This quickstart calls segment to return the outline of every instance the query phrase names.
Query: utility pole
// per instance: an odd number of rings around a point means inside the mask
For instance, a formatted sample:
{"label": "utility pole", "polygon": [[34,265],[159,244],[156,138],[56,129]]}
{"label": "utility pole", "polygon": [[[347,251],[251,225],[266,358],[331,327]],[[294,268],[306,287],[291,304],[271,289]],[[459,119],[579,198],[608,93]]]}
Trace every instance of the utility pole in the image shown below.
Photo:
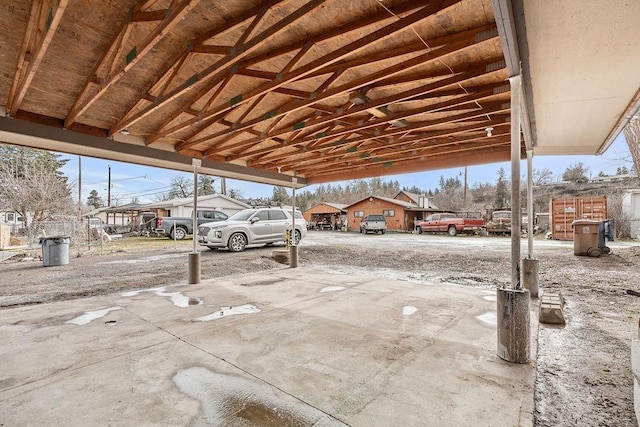
{"label": "utility pole", "polygon": [[467,166],[465,166],[464,171],[464,208],[466,212],[467,210]]}
{"label": "utility pole", "polygon": [[[108,187],[107,192],[108,190],[107,199],[107,207],[111,207],[111,169],[109,164],[108,167]],[[109,215],[108,210],[106,213],[106,221],[108,225]]]}

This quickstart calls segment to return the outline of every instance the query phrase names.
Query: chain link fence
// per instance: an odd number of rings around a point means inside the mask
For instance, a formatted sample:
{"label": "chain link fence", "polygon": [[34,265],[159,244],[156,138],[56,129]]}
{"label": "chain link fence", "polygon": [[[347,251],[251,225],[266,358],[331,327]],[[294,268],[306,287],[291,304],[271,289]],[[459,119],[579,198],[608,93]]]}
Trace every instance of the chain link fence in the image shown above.
{"label": "chain link fence", "polygon": [[44,237],[69,236],[70,240],[70,250],[79,253],[87,251],[99,244],[101,224],[91,224],[86,221],[80,221],[74,217],[67,217],[49,221],[35,221],[28,227],[17,230],[12,230],[11,237],[14,244],[25,247],[30,251],[38,251],[41,247],[40,239]]}

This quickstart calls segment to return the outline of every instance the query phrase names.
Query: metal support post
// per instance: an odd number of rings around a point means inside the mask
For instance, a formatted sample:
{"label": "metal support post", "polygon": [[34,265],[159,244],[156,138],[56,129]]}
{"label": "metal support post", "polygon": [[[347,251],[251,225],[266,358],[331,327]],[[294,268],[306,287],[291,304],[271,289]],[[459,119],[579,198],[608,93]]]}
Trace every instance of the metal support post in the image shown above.
{"label": "metal support post", "polygon": [[200,283],[201,277],[200,253],[198,252],[197,243],[198,224],[197,217],[197,197],[198,167],[201,166],[201,159],[192,159],[193,169],[193,224],[192,222],[193,230],[193,252],[189,254],[188,271],[188,284],[196,284]]}
{"label": "metal support post", "polygon": [[520,75],[510,77],[511,93],[511,193],[511,267],[512,273],[511,288],[497,288],[497,353],[499,357],[509,362],[520,363],[528,363],[530,358],[530,323],[529,306],[530,294],[528,289],[522,289],[520,274],[520,243],[521,221],[520,186],[520,159],[521,155],[520,120],[521,81]]}
{"label": "metal support post", "polygon": [[528,220],[527,227],[528,249],[527,257],[522,260],[522,281],[524,288],[529,290],[531,298],[538,298],[539,294],[539,283],[538,279],[539,261],[534,258],[533,241],[534,220],[533,203],[533,170],[532,165],[533,149],[527,149],[527,212]]}
{"label": "metal support post", "polygon": [[298,264],[298,247],[295,236],[295,187],[297,183],[297,178],[293,176],[292,181],[292,213],[291,211],[292,219],[292,227],[290,235],[290,239],[291,243],[290,248],[290,255],[289,264],[290,268],[297,268]]}

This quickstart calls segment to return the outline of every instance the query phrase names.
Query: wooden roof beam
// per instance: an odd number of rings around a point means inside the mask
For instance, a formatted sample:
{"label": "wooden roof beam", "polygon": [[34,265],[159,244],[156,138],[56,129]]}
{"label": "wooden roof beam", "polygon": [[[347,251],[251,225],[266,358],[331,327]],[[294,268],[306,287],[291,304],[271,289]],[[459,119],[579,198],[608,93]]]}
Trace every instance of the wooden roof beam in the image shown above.
{"label": "wooden roof beam", "polygon": [[[478,103],[476,108],[472,111],[454,115],[443,118],[417,123],[413,123],[405,128],[392,128],[376,136],[379,137],[387,137],[404,133],[408,131],[420,130],[439,125],[463,121],[500,112],[506,109],[503,102],[490,102],[483,106]],[[244,158],[263,155],[281,148],[280,146],[270,146],[252,151],[240,156],[228,156],[228,160],[236,160],[240,158]],[[365,141],[370,137],[359,137],[347,142],[351,143]]]}
{"label": "wooden roof beam", "polygon": [[[486,73],[487,67],[492,63],[489,61],[485,61],[479,64],[475,64],[466,71],[441,80],[436,82],[427,84],[420,87],[379,99],[371,103],[368,107],[371,108],[392,104],[401,100],[414,97],[435,90],[455,84],[458,84]],[[330,116],[321,116],[309,123],[304,123],[304,127],[316,127],[332,121],[342,119],[368,110],[367,106],[357,106],[350,109],[345,108]],[[263,138],[268,138],[290,132],[292,127],[297,124],[289,124],[279,129],[265,134]],[[237,142],[235,146],[242,144],[250,145],[261,141],[257,137],[243,142]],[[220,141],[215,147],[224,145]],[[223,135],[213,134],[210,138]],[[307,104],[312,105],[311,100]],[[321,100],[325,97],[320,96]]]}
{"label": "wooden roof beam", "polygon": [[21,106],[23,100],[56,32],[57,28],[68,5],[69,0],[45,0],[32,2],[29,20],[25,33],[15,75],[7,102],[7,109],[14,117]]}
{"label": "wooden roof beam", "polygon": [[[130,12],[114,37],[110,46],[105,52],[94,68],[65,119],[65,126],[69,126],[75,121],[114,84],[118,81],[156,46],[201,0],[184,0],[172,2],[172,6],[167,9],[148,12],[143,11],[139,8],[146,5],[146,0],[137,5]],[[127,54],[119,69],[108,69],[105,77],[99,77],[100,85],[95,89],[94,76],[99,76],[101,71],[111,63],[109,52],[120,50],[124,47],[127,38],[122,36],[134,22],[160,21],[158,25],[149,33],[139,46],[134,46]]]}
{"label": "wooden roof beam", "polygon": [[[116,122],[109,131],[111,135],[129,126],[167,104],[195,87],[198,82],[210,81],[199,92],[197,96],[198,99],[214,87],[222,79],[233,73],[232,69],[244,58],[259,48],[264,41],[285,30],[292,24],[325,2],[325,0],[311,0],[298,9],[247,41],[241,38],[240,43],[236,44],[230,54],[222,58],[201,72],[195,75],[168,93],[158,97],[157,101],[137,112],[125,120],[121,119]],[[268,4],[277,4],[275,0]],[[222,112],[218,109],[214,114]],[[263,10],[262,6],[257,13]]]}
{"label": "wooden roof beam", "polygon": [[[477,130],[481,130],[488,126],[497,127],[504,124],[504,120],[496,119],[492,119],[481,123],[473,123],[461,126],[451,129],[445,129],[435,130],[416,135],[413,137],[406,137],[402,140],[399,139],[387,145],[394,146],[401,144],[406,144],[421,139],[432,137],[439,137]],[[305,150],[301,147],[296,149],[296,154],[313,151],[318,152],[338,146],[346,148],[356,146],[362,143],[366,143],[369,139],[361,137],[351,138],[352,139],[342,138],[339,143],[333,142],[328,142],[314,146]],[[473,113],[467,113],[463,115],[458,115],[457,118],[463,120],[476,119],[485,115],[486,112],[481,114]],[[423,123],[425,126],[418,130],[426,129],[430,126],[442,125],[450,123],[441,119],[436,122],[431,122]],[[268,162],[275,158],[278,158],[278,154],[263,157],[258,160],[253,159],[250,161],[259,163]],[[389,132],[381,137],[393,137],[402,133],[400,132]],[[499,110],[488,113],[495,115]],[[456,116],[450,122],[455,122]]]}
{"label": "wooden roof beam", "polygon": [[[284,75],[279,79],[268,82],[246,93],[237,96],[238,102],[234,103],[225,102],[210,111],[203,113],[201,118],[186,121],[161,134],[153,135],[152,138],[156,138],[169,135],[189,127],[199,120],[205,120],[218,114],[222,111],[228,110],[240,103],[247,102],[263,93],[285,85],[290,82],[298,80],[314,72],[361,50],[373,44],[378,43],[393,35],[447,7],[459,2],[461,0],[442,0],[432,3],[406,17],[386,26],[340,48],[306,64]],[[189,144],[182,144],[177,147],[178,151],[188,148]],[[193,145],[203,142],[199,141],[192,144]]]}

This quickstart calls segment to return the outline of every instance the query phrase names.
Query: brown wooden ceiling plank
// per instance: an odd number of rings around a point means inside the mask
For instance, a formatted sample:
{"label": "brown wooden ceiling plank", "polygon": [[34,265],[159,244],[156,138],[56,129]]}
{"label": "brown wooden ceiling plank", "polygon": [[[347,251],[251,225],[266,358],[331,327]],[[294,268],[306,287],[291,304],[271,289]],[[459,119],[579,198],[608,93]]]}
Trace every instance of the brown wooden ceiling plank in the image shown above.
{"label": "brown wooden ceiling plank", "polygon": [[266,71],[251,69],[243,67],[239,68],[236,74],[249,77],[257,78],[265,80],[274,80],[278,73]]}
{"label": "brown wooden ceiling plank", "polygon": [[332,173],[351,170],[359,166],[370,167],[392,163],[397,165],[406,164],[414,161],[431,157],[436,157],[441,158],[453,154],[465,153],[467,158],[472,153],[498,147],[510,147],[510,138],[508,135],[503,137],[486,139],[480,142],[474,140],[475,143],[466,143],[462,141],[450,142],[452,141],[445,141],[426,148],[429,152],[413,155],[390,153],[389,155],[377,154],[370,157],[362,158],[355,153],[351,157],[331,160],[313,164],[305,168],[290,169],[280,166],[282,171],[289,172],[294,170],[297,174],[312,175],[316,175],[319,171]]}
{"label": "brown wooden ceiling plank", "polygon": [[[290,102],[283,105],[274,110],[276,115],[300,110],[322,100],[347,93],[353,90],[370,84],[387,76],[402,73],[409,69],[422,65],[440,60],[441,58],[471,46],[467,42],[473,43],[470,39],[457,42],[451,45],[448,45],[428,53],[391,66],[371,74],[318,94],[313,98],[308,98],[303,102]],[[222,136],[231,139],[235,135],[219,132],[194,140],[188,137],[186,142],[182,143],[178,148],[178,150],[194,145]],[[238,124],[236,129],[239,131],[246,127],[249,127],[259,123],[263,118],[257,118],[242,124]],[[366,111],[368,107],[360,109],[354,112]],[[225,140],[216,142],[218,144],[223,144]],[[481,62],[485,68],[487,61]],[[173,129],[178,129],[182,125],[178,125]],[[192,122],[197,121],[193,118]]]}
{"label": "brown wooden ceiling plank", "polygon": [[[412,25],[423,20],[437,12],[459,2],[460,0],[442,0],[432,3],[406,17],[375,31],[310,62],[273,81],[268,82],[242,95],[240,102],[246,102],[261,94],[282,86],[292,81],[298,80],[349,55],[353,54],[373,44],[379,43]],[[202,115],[203,119],[211,115],[218,114],[221,110],[233,108],[228,103],[224,103]],[[177,126],[172,129],[176,132],[192,125],[196,119],[184,121],[183,127]],[[177,148],[180,150],[203,141],[182,144]]]}
{"label": "brown wooden ceiling plank", "polygon": [[482,150],[475,154],[470,159],[466,156],[445,156],[438,158],[420,160],[387,167],[380,165],[374,167],[358,169],[355,168],[337,173],[323,173],[312,176],[305,177],[307,185],[320,184],[324,183],[364,178],[368,178],[372,176],[381,176],[403,174],[415,172],[422,172],[426,170],[438,170],[446,168],[467,166],[505,161],[510,160],[510,152],[508,147],[497,147],[490,150]]}
{"label": "brown wooden ceiling plank", "polygon": [[264,4],[262,8],[254,17],[251,22],[247,28],[243,33],[238,40],[236,40],[235,46],[240,46],[244,44],[255,30],[267,13],[268,9]]}
{"label": "brown wooden ceiling plank", "polygon": [[130,22],[145,22],[160,21],[165,19],[167,15],[167,8],[162,10],[146,11],[136,11],[131,14]]}
{"label": "brown wooden ceiling plank", "polygon": [[[493,152],[493,150],[508,151],[510,145],[509,142],[500,142],[496,141],[488,144],[481,144],[473,149],[469,148],[450,147],[439,150],[435,153],[414,157],[408,157],[404,159],[379,159],[378,161],[364,160],[353,161],[349,163],[345,162],[323,162],[323,164],[298,170],[294,170],[297,175],[308,175],[315,176],[320,173],[327,174],[349,173],[361,167],[370,171],[374,168],[385,169],[394,167],[402,173],[408,173],[404,166],[410,166],[419,161],[424,161],[432,158],[436,158],[441,161],[453,155],[465,154],[463,157],[473,159],[473,155],[482,153]],[[291,170],[282,169],[283,172]]]}
{"label": "brown wooden ceiling plank", "polygon": [[[485,74],[488,61],[483,62],[467,69],[467,71],[436,82],[427,84],[420,87],[416,88],[376,100],[367,105],[355,106],[350,109],[343,109],[343,111],[330,116],[322,116],[305,126],[314,127],[336,120],[345,118],[360,113],[364,112],[368,109],[391,104],[400,100],[405,99],[426,93],[444,87],[454,84],[463,82],[479,76]],[[270,132],[264,137],[268,138],[290,132],[291,128],[289,124],[284,127]],[[248,145],[252,145],[260,141],[257,137],[244,142]],[[216,133],[205,139],[222,136],[222,133]],[[185,146],[191,144],[188,142],[181,144]],[[220,141],[217,145],[224,145]],[[237,127],[245,127],[241,125]]]}
{"label": "brown wooden ceiling plank", "polygon": [[195,46],[191,49],[191,53],[211,54],[218,55],[227,55],[232,51],[232,46],[209,45],[202,44]]}
{"label": "brown wooden ceiling plank", "polygon": [[[264,41],[287,29],[292,24],[325,2],[327,0],[311,0],[298,9],[280,20],[251,39],[240,45],[236,45],[234,51],[197,74],[197,82],[209,81],[203,92],[207,92],[217,84],[219,80],[230,73],[232,69],[240,60],[259,48]],[[190,80],[181,84],[169,93],[158,98],[157,102],[141,110],[125,121],[120,120],[109,130],[110,135],[119,131],[147,116],[193,88],[196,82]],[[219,114],[225,108],[216,108],[204,118]],[[243,98],[242,102],[246,102]]]}
{"label": "brown wooden ceiling plank", "polygon": [[[65,123],[67,126],[71,124],[75,121],[114,84],[120,80],[125,74],[142,60],[148,53],[152,51],[159,42],[201,1],[199,0],[184,0],[174,3],[172,8],[162,11],[163,13],[148,15],[159,17],[160,22],[136,48],[136,54],[133,58],[125,60],[123,65],[118,69],[110,70],[110,74],[104,78],[101,84],[96,89],[91,84],[93,75],[104,66],[103,61],[108,57],[104,55],[96,65],[92,74],[87,80],[83,89],[78,95],[74,104],[65,118]],[[127,21],[141,11],[133,9],[131,16],[127,16]],[[127,23],[126,28],[131,23]],[[114,40],[117,40],[117,34]],[[110,47],[107,52],[112,48]]]}
{"label": "brown wooden ceiling plank", "polygon": [[[459,114],[439,119],[418,123],[410,124],[409,129],[401,128],[395,128],[390,130],[379,136],[384,137],[388,137],[404,133],[409,130],[413,131],[426,129],[432,127],[450,123],[454,123],[498,113],[504,111],[502,103],[486,103],[484,107],[471,112]],[[279,146],[273,145],[268,148],[265,147],[245,153],[243,157],[239,157],[229,156],[230,160],[235,160],[246,157],[250,157],[260,155],[264,156],[263,160],[267,161],[272,157],[264,155],[283,148]],[[370,138],[366,137],[358,137],[349,140],[345,140],[345,145],[363,142],[365,142]],[[329,148],[331,145],[323,145],[313,149],[318,149]]]}
{"label": "brown wooden ceiling plank", "polygon": [[341,67],[347,69],[356,68],[363,65],[368,65],[380,61],[384,61],[389,59],[423,51],[436,49],[449,44],[468,41],[474,39],[481,33],[484,40],[477,40],[482,41],[499,36],[495,24],[487,24],[444,36],[426,40],[423,39],[410,43],[372,55],[368,54],[358,58],[352,58],[347,61],[341,61],[306,77],[309,78],[317,77],[318,73],[324,74],[328,72],[337,70]]}
{"label": "brown wooden ceiling plank", "polygon": [[[279,48],[270,50],[259,55],[249,57],[247,60],[248,65],[257,64],[268,60],[300,49],[306,44],[311,43],[315,45],[354,31],[360,31],[369,26],[374,25],[388,20],[397,19],[385,10],[381,10],[371,15],[349,23],[340,27],[335,27],[330,30],[312,37],[308,39],[297,41],[289,45]],[[421,7],[421,3],[414,0],[409,0],[391,8],[395,15],[402,15],[416,10]]]}
{"label": "brown wooden ceiling plank", "polygon": [[11,112],[18,88],[23,80],[28,68],[24,65],[29,63],[32,53],[37,42],[37,38],[39,34],[38,27],[39,16],[42,5],[42,3],[36,2],[32,2],[28,21],[23,38],[21,47],[18,56],[18,61],[16,65],[16,70],[8,96],[7,101],[7,110]]}
{"label": "brown wooden ceiling plank", "polygon": [[12,90],[14,96],[6,103],[10,106],[9,111],[11,115],[15,115],[20,108],[26,94],[30,87],[32,81],[48,49],[67,6],[70,0],[59,0],[55,6],[56,0],[40,2],[40,7],[37,11],[38,16],[35,26],[28,25],[26,30],[31,32],[24,35],[31,38],[32,34],[31,30],[36,31],[42,36],[38,43],[30,46],[34,50],[31,54],[28,67],[20,80],[15,86],[15,90]]}
{"label": "brown wooden ceiling plank", "polygon": [[[484,132],[480,136],[476,136],[465,134],[455,134],[454,138],[435,137],[423,138],[417,138],[415,142],[427,142],[430,144],[418,147],[412,146],[402,149],[401,146],[409,144],[395,144],[387,146],[375,147],[367,147],[366,152],[373,153],[377,158],[385,155],[396,154],[401,157],[407,157],[407,153],[416,153],[411,155],[416,158],[424,154],[424,150],[433,147],[465,143],[469,143],[487,138]],[[265,165],[271,163],[277,163],[284,171],[298,170],[303,166],[317,162],[318,159],[323,157],[319,151],[300,153],[301,154],[306,154],[305,158],[297,158],[293,159],[291,154],[286,155],[275,158],[264,159],[248,162],[253,166]],[[364,151],[347,152],[345,146],[341,145],[342,152],[336,153],[334,150],[331,155],[350,156],[343,159],[353,161],[355,155],[357,158]],[[500,138],[504,137],[506,141],[510,141],[510,130],[507,125],[504,133],[495,135],[490,138]],[[382,154],[375,150],[388,150]],[[325,157],[331,157],[325,151]]]}

